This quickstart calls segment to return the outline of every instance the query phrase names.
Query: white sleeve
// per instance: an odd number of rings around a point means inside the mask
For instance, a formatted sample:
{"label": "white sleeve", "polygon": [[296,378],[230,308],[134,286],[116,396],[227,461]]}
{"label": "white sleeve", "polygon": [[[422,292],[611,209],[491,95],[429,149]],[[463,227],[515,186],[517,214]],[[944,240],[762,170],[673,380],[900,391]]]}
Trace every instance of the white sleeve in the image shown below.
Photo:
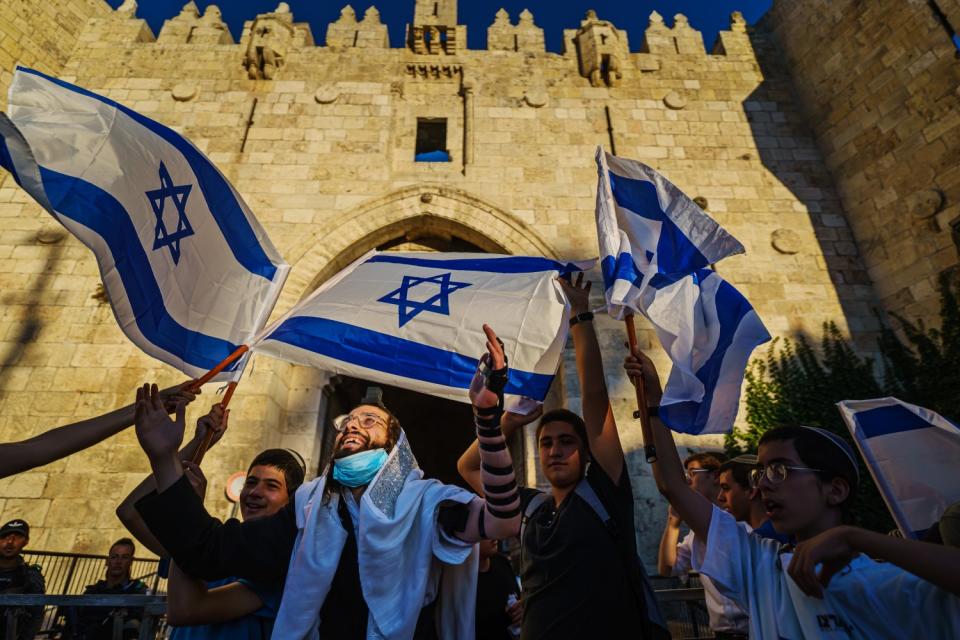
{"label": "white sleeve", "polygon": [[684,576],[693,569],[693,549],[694,535],[691,530],[677,545],[676,554],[676,559],[672,567],[672,576]]}
{"label": "white sleeve", "polygon": [[775,570],[779,549],[779,543],[752,535],[743,527],[739,526],[732,515],[714,506],[702,559],[699,569],[701,573],[710,577],[722,594],[730,598],[745,610],[749,610],[749,595],[756,589],[772,589],[776,574]]}

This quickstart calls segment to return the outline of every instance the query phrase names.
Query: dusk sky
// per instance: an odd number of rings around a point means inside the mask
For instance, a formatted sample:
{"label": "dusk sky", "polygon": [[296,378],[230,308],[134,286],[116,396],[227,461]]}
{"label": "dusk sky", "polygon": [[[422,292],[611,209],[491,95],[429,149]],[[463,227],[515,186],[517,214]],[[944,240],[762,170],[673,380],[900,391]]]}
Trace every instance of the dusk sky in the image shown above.
{"label": "dusk sky", "polygon": [[[771,7],[772,0],[460,0],[459,5],[459,22],[468,26],[468,46],[472,49],[486,48],[486,31],[499,7],[506,8],[515,24],[519,13],[526,7],[533,13],[536,24],[545,30],[547,50],[556,52],[560,51],[563,28],[576,28],[588,9],[595,9],[600,18],[612,21],[616,26],[629,32],[631,48],[636,51],[641,45],[649,14],[656,9],[670,26],[676,13],[687,15],[692,26],[703,32],[706,48],[711,47],[719,30],[728,29],[730,13],[739,9],[751,25]],[[337,19],[343,6],[349,3],[360,17],[370,5],[376,5],[389,29],[391,46],[402,46],[405,25],[412,19],[414,0],[382,0],[378,2],[338,0],[288,0],[296,22],[309,22],[317,45],[324,43],[327,24]],[[201,12],[210,4],[217,4],[237,41],[244,21],[275,8],[280,0],[195,0]],[[179,13],[186,0],[139,0],[138,16],[145,18],[156,35],[165,20]],[[123,0],[107,0],[111,6],[119,6]]]}

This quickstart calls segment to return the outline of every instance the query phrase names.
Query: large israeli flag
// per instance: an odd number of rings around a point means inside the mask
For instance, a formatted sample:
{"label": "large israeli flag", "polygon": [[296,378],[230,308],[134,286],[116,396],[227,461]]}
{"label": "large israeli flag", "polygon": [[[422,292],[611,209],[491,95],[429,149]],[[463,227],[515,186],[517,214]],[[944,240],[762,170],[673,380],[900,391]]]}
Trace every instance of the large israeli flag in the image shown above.
{"label": "large israeli flag", "polygon": [[[107,295],[123,332],[145,352],[195,378],[212,368],[263,328],[289,270],[244,202],[217,168],[187,140],[172,130],[116,102],[33,70],[18,67],[10,88],[7,114],[0,114],[0,163],[35,200],[95,253]],[[217,379],[236,379],[238,362]]]}
{"label": "large israeli flag", "polygon": [[878,399],[841,402],[837,405],[853,437],[882,496],[902,533],[907,537],[920,538],[931,526],[935,525],[946,508],[960,500],[960,484],[957,480],[957,468],[960,461],[960,426],[934,412],[890,397]]}
{"label": "large israeli flag", "polygon": [[736,416],[745,368],[754,348],[771,338],[751,305],[736,289],[707,267],[723,258],[743,251],[742,245],[664,177],[646,165],[607,154],[598,147],[597,162],[599,174],[596,215],[602,269],[608,313],[617,319],[634,312],[643,314],[650,321],[673,364],[664,392],[659,417],[674,431],[697,434],[730,432]]}
{"label": "large israeli flag", "polygon": [[334,372],[465,402],[469,401],[468,388],[487,340],[481,324],[489,324],[503,341],[511,370],[506,396],[513,407],[523,398],[543,401],[554,378],[565,343],[568,327],[568,307],[555,278],[590,265],[579,263],[562,263],[543,258],[462,253],[370,253],[346,268],[266,330],[262,341],[256,340],[255,350],[272,356]]}

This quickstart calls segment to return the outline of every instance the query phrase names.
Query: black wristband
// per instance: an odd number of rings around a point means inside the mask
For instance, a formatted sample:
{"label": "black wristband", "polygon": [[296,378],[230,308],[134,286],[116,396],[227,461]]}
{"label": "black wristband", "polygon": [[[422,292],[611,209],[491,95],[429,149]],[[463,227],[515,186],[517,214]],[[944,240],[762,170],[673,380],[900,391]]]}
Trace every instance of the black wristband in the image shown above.
{"label": "black wristband", "polygon": [[569,326],[572,327],[577,324],[583,322],[591,321],[594,319],[594,315],[592,311],[587,311],[578,314],[574,316],[569,319]]}

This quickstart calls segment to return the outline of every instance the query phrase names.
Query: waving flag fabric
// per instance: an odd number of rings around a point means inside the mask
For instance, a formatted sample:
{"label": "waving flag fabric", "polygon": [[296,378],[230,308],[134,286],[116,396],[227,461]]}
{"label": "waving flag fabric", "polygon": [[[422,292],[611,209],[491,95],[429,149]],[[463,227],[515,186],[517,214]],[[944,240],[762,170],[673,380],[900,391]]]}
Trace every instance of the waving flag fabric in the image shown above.
{"label": "waving flag fabric", "polygon": [[[289,269],[245,203],[218,169],[186,139],[167,127],[106,98],[38,72],[19,67],[11,84],[7,114],[0,114],[0,165],[12,173],[18,184],[95,254],[107,295],[122,330],[140,349],[194,377],[206,372],[261,330],[276,300]],[[235,379],[239,363],[235,363],[219,380]]]}
{"label": "waving flag fabric", "polygon": [[468,389],[480,355],[486,351],[483,323],[491,325],[504,343],[511,371],[506,396],[514,403],[521,398],[543,401],[556,373],[568,330],[568,309],[555,277],[582,269],[584,264],[562,263],[544,258],[461,253],[371,253],[347,268],[265,331],[265,338],[253,345],[257,351],[298,363],[460,401],[468,402]]}
{"label": "waving flag fabric", "polygon": [[896,523],[905,536],[917,538],[937,522],[945,509],[960,500],[960,485],[957,481],[957,465],[960,460],[960,426],[929,410],[888,397],[879,399],[841,402],[837,405]]}
{"label": "waving flag fabric", "polygon": [[719,226],[682,192],[653,169],[641,163],[618,158],[598,149],[597,160],[599,174],[596,217],[608,314],[619,319],[632,312],[642,313],[652,323],[663,346],[673,363],[660,408],[660,417],[672,430],[695,434],[722,433],[731,430],[736,415],[745,367],[754,348],[771,338],[748,300],[706,266],[730,255],[743,252],[742,245]]}

